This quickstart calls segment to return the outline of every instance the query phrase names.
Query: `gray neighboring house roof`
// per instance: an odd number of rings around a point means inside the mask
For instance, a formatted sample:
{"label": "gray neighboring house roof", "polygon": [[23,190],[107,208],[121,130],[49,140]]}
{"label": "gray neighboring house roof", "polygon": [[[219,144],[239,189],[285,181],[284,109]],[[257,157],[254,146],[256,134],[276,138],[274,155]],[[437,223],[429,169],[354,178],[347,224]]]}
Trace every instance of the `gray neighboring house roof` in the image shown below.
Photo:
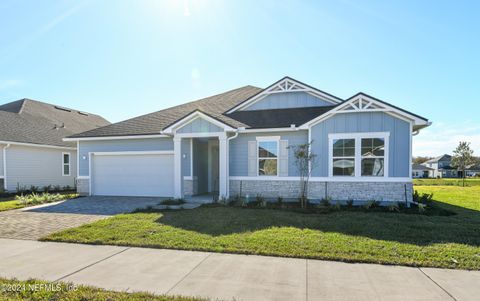
{"label": "gray neighboring house roof", "polygon": [[423,164],[430,163],[436,163],[440,161],[450,161],[452,157],[450,155],[446,154],[439,156],[435,158],[429,160],[423,163]]}
{"label": "gray neighboring house roof", "polygon": [[110,124],[107,120],[102,117],[97,115],[34,100],[28,99],[23,99],[0,106],[0,141],[14,142],[69,147],[75,146],[75,143],[62,141],[64,137]]}
{"label": "gray neighboring house roof", "polygon": [[428,167],[420,164],[412,164],[412,170],[417,170],[426,171],[435,170],[433,169]]}

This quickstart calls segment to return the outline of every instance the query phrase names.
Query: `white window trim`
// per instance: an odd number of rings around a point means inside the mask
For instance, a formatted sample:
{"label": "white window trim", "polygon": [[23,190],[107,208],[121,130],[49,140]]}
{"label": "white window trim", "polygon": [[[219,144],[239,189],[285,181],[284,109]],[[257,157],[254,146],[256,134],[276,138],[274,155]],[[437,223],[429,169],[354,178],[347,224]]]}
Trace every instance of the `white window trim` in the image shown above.
{"label": "white window trim", "polygon": [[[279,175],[279,151],[280,151],[279,147],[279,143],[281,138],[280,136],[260,136],[255,138],[257,142],[256,145],[256,162],[257,176],[260,177],[278,177]],[[259,159],[260,161],[259,152],[259,142],[276,142],[277,144],[277,159],[276,157],[277,163],[277,174],[275,175],[260,175],[259,170]],[[274,158],[269,158],[272,159]]]}
{"label": "white window trim", "polygon": [[[62,176],[70,176],[71,174],[71,153],[69,152],[62,152],[62,158],[61,156],[62,162]],[[67,164],[69,167],[68,174],[65,174],[65,172],[64,168]],[[67,155],[68,155],[68,163],[64,163],[64,156]]]}
{"label": "white window trim", "polygon": [[[328,135],[329,143],[328,173],[329,177],[332,177],[338,179],[357,179],[361,178],[364,179],[366,178],[374,180],[375,179],[388,178],[389,172],[389,142],[390,132],[366,132],[364,133],[346,133],[330,134]],[[361,161],[362,157],[361,152],[361,138],[379,138],[384,139],[385,144],[384,165],[384,176],[361,176]],[[333,140],[337,139],[355,139],[355,176],[333,176]]]}

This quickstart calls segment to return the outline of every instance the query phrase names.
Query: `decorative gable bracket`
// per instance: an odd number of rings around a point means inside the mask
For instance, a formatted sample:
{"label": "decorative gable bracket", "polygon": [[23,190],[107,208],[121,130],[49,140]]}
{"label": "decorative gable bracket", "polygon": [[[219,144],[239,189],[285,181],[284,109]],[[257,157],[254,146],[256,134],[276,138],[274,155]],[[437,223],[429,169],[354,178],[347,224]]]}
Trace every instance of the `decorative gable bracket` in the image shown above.
{"label": "decorative gable bracket", "polygon": [[238,110],[244,109],[250,106],[264,98],[269,95],[274,94],[280,93],[303,92],[307,93],[314,96],[331,103],[334,105],[341,103],[343,100],[336,97],[327,93],[312,87],[293,79],[288,77],[285,77],[265,89],[259,93],[255,95],[233,108],[226,113],[232,113]]}

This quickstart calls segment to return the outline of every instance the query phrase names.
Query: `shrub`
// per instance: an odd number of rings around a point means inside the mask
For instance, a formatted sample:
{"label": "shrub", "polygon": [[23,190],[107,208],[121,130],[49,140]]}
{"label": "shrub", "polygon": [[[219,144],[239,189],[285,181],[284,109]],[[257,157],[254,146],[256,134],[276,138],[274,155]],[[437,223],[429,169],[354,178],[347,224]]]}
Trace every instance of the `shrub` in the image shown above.
{"label": "shrub", "polygon": [[67,185],[63,187],[63,190],[66,191],[71,191],[72,189],[73,188],[69,185]]}
{"label": "shrub", "polygon": [[395,203],[389,204],[388,209],[391,212],[400,212],[400,207],[398,202],[393,202]]}
{"label": "shrub", "polygon": [[338,200],[334,205],[333,208],[336,210],[341,210],[342,209],[341,204]]}
{"label": "shrub", "polygon": [[186,203],[186,201],[182,199],[165,199],[167,200],[162,200],[160,203],[160,205],[180,205]]}
{"label": "shrub", "polygon": [[418,209],[419,213],[423,213],[422,214],[426,212],[427,206],[426,204],[419,203],[418,205]]}
{"label": "shrub", "polygon": [[420,203],[426,204],[430,204],[432,201],[433,197],[433,193],[431,194],[424,193],[424,195],[423,193],[420,199]]}
{"label": "shrub", "polygon": [[353,208],[354,200],[349,200],[346,202],[347,208]]}
{"label": "shrub", "polygon": [[283,197],[279,196],[277,198],[277,205],[280,207],[282,207],[283,203]]}
{"label": "shrub", "polygon": [[43,192],[46,192],[47,193],[52,191],[52,185],[48,185],[43,187]]}
{"label": "shrub", "polygon": [[265,201],[265,199],[261,194],[257,194],[256,197],[256,202],[261,203]]}
{"label": "shrub", "polygon": [[331,205],[331,201],[330,198],[326,197],[328,198],[324,198],[320,201],[320,205],[325,207],[329,207]]}
{"label": "shrub", "polygon": [[55,185],[53,188],[53,189],[55,192],[59,192],[62,191],[62,187],[59,185]]}
{"label": "shrub", "polygon": [[372,209],[376,208],[380,206],[380,203],[379,202],[374,200],[371,200],[369,201],[364,204],[364,208],[368,210],[368,209]]}
{"label": "shrub", "polygon": [[31,185],[30,188],[30,192],[35,193],[39,191],[39,187],[34,185]]}

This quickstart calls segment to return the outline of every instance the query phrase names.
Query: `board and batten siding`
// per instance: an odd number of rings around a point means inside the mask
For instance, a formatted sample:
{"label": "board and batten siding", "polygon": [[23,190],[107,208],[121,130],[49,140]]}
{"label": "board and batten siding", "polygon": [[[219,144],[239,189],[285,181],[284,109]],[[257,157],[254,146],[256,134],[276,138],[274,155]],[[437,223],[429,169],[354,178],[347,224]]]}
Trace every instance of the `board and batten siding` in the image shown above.
{"label": "board and batten siding", "polygon": [[[230,141],[229,151],[230,149],[229,164],[230,176],[248,176],[248,141],[256,141],[256,137],[271,136],[280,136],[280,140],[287,140],[290,147],[296,145],[305,144],[308,140],[308,132],[305,130],[298,130],[300,131],[284,132],[260,133],[242,133],[236,138]],[[288,176],[298,176],[298,171],[295,165],[295,160],[293,152],[293,149],[288,149]]]}
{"label": "board and batten siding", "polygon": [[255,110],[277,109],[294,108],[310,107],[327,106],[331,106],[332,103],[324,100],[312,95],[305,92],[290,92],[286,93],[280,93],[267,95],[267,96],[242,110],[246,111]]}
{"label": "board and batten siding", "polygon": [[410,177],[409,171],[411,159],[410,158],[410,124],[407,122],[392,116],[383,112],[363,112],[361,113],[352,113],[338,114],[317,124],[311,128],[312,152],[317,155],[317,165],[312,172],[312,176],[317,177],[327,177],[329,165],[329,145],[328,134],[333,133],[350,133],[373,132],[390,132],[389,145],[389,177]]}
{"label": "board and batten siding", "polygon": [[[74,187],[77,169],[76,154],[76,150],[71,150],[37,147],[27,146],[11,145],[7,150],[6,162],[7,180],[7,191],[16,191],[18,186],[29,188],[33,185],[37,186],[41,189],[45,186],[52,185],[69,186]],[[63,157],[62,153],[70,153],[70,176],[62,176],[63,163]]]}
{"label": "board and batten siding", "polygon": [[[130,139],[108,140],[84,141],[79,141],[79,176],[89,176],[89,152],[113,152],[136,151],[173,151],[174,147],[172,138],[147,138],[145,139]],[[183,159],[181,160],[188,161]]]}
{"label": "board and batten siding", "polygon": [[176,130],[177,133],[204,133],[219,132],[223,132],[223,129],[202,118],[197,118]]}

